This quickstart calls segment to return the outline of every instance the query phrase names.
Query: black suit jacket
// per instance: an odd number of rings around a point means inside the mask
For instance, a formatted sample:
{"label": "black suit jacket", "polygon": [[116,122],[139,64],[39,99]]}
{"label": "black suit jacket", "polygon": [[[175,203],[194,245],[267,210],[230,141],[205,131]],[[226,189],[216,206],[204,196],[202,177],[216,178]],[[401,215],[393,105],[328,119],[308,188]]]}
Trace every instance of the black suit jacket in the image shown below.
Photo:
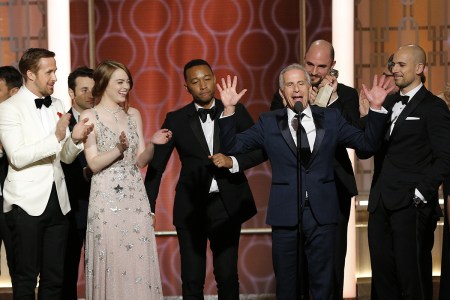
{"label": "black suit jacket", "polygon": [[[312,114],[316,129],[316,136],[314,146],[308,166],[302,166],[302,197],[308,192],[311,208],[316,219],[319,224],[328,224],[337,223],[339,218],[339,207],[336,190],[334,167],[335,151],[338,145],[355,148],[369,152],[373,152],[379,147],[388,115],[370,111],[365,132],[349,124],[337,110],[333,109],[311,106]],[[221,136],[223,149],[230,154],[246,152],[257,149],[264,149],[271,163],[272,169],[272,181],[267,216],[267,223],[273,226],[296,226],[298,222],[297,177],[297,149],[288,125],[287,109],[281,109],[261,114],[259,121],[249,129],[236,135],[236,127],[234,122],[238,122],[239,118],[233,116],[220,119]]]}
{"label": "black suit jacket", "polygon": [[[336,150],[334,166],[335,168],[337,191],[345,191],[347,194],[347,199],[358,194],[356,182],[351,161],[348,154],[346,146],[338,146]],[[330,108],[336,108],[349,123],[359,128],[360,126],[359,99],[358,92],[354,89],[338,82],[337,93],[339,98],[328,106]]]}
{"label": "black suit jacket", "polygon": [[[336,184],[338,191],[347,195],[346,200],[358,194],[358,192],[352,165],[345,146],[338,146],[336,150],[335,162],[334,163],[336,178]],[[359,97],[357,92],[355,89],[340,83],[338,83],[337,89],[338,99],[327,107],[337,109],[348,122],[356,127],[361,128],[361,125],[359,109]],[[278,91],[274,94],[270,109],[272,110],[277,109],[284,108],[281,97]],[[346,203],[346,207],[351,203]]]}
{"label": "black suit jacket", "polygon": [[[423,86],[408,103],[397,119],[389,140],[384,140],[383,145],[374,157],[375,168],[369,200],[368,211],[374,212],[381,197],[386,208],[392,210],[399,209],[411,205],[412,198],[416,187],[431,205],[437,205],[439,185],[443,182],[445,176],[450,173],[450,113],[444,101],[435,96]],[[392,109],[399,96],[398,93],[387,98],[385,106],[388,110]]]}
{"label": "black suit jacket", "polygon": [[7,157],[5,151],[0,159],[0,181],[1,189],[3,190],[4,183],[7,175],[8,167],[8,162]]}
{"label": "black suit jacket", "polygon": [[[87,213],[90,189],[90,182],[85,179],[83,175],[83,168],[87,166],[87,163],[83,152],[81,152],[74,161],[70,164],[61,163],[66,180],[66,181],[71,209],[75,216],[78,228],[86,228],[87,224]],[[69,125],[70,132],[77,123],[73,115],[72,110],[68,110],[72,115]]]}
{"label": "black suit jacket", "polygon": [[[215,167],[208,157],[210,155],[207,144],[194,103],[194,101],[177,111],[168,113],[162,128],[167,128],[173,132],[173,137],[167,144],[155,146],[154,156],[148,166],[145,184],[152,210],[155,211],[155,204],[158,196],[160,183],[165,168],[173,150],[177,150],[182,165],[176,189],[173,212],[173,224],[178,227],[186,227],[194,224],[203,219],[203,203],[208,194],[213,176],[217,181],[222,200],[229,217],[233,220],[241,223],[247,220],[256,213],[256,209],[251,191],[245,175],[242,171],[258,164],[266,160],[264,153],[260,151],[235,156],[239,164],[240,172],[232,174],[226,169]],[[236,114],[240,120],[237,125],[239,132],[249,128],[254,122],[244,106],[239,105]],[[223,103],[219,100],[214,100],[218,111],[214,129],[214,153],[218,153],[220,147],[219,130],[217,119],[223,110]]]}
{"label": "black suit jacket", "polygon": [[5,180],[7,175],[8,167],[8,162],[6,154],[6,152],[4,152],[3,155],[4,156],[0,158],[0,186],[2,193],[2,195],[0,195],[0,212],[2,215],[3,211],[3,189]]}

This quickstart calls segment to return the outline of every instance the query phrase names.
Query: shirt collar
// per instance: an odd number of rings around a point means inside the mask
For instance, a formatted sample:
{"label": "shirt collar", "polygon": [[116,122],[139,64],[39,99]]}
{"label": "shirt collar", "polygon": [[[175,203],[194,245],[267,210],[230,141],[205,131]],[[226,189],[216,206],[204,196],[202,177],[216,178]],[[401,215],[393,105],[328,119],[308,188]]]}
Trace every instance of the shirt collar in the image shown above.
{"label": "shirt collar", "polygon": [[[303,111],[302,113],[305,114],[306,117],[311,118],[312,118],[312,113],[310,105],[308,105]],[[288,113],[288,120],[292,120],[295,117],[296,113],[290,108],[287,109]]]}
{"label": "shirt collar", "polygon": [[[197,112],[199,110],[197,109],[204,108],[202,107],[196,103],[194,102]],[[210,109],[214,107],[215,107],[215,99],[213,99],[212,104],[210,108]]]}
{"label": "shirt collar", "polygon": [[403,96],[409,96],[409,100],[407,101],[410,101],[413,97],[420,89],[423,85],[423,83],[420,83],[419,85],[410,91],[408,93],[404,94],[400,91],[400,95]]}
{"label": "shirt collar", "polygon": [[34,104],[34,99],[43,98],[45,97],[35,95],[35,94],[28,89],[24,84],[22,87],[22,88],[25,92],[27,96],[28,97],[33,99],[33,106]]}
{"label": "shirt collar", "polygon": [[76,121],[78,122],[80,114],[73,106],[72,108],[72,114]]}

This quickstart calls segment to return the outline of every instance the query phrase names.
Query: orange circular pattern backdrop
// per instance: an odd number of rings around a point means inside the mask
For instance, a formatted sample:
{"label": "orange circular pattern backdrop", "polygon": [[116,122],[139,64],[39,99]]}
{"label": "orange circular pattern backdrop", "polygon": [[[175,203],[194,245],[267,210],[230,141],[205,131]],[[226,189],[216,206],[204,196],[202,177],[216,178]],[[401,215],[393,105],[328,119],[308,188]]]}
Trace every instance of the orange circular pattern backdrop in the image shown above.
{"label": "orange circular pattern backdrop", "polygon": [[[211,64],[218,80],[228,74],[237,75],[239,79],[238,89],[247,88],[247,92],[243,101],[255,120],[261,112],[269,110],[271,99],[277,88],[279,70],[288,64],[301,61],[299,54],[299,0],[246,1],[240,0],[126,0],[119,1],[95,0],[95,14],[96,60],[115,59],[127,65],[132,73],[135,84],[131,93],[131,105],[139,109],[143,118],[146,140],[161,126],[167,113],[182,107],[192,100],[184,89],[183,68],[185,63],[194,58],[203,58]],[[271,260],[271,234],[250,235],[241,236],[239,267],[241,294],[275,293],[275,282]],[[176,237],[157,237],[164,296],[181,295],[178,243]],[[172,223],[172,208],[175,188],[180,168],[178,154],[174,152],[164,175],[157,204],[157,231],[174,230]],[[87,0],[71,0],[71,22],[72,66],[89,65],[87,25],[79,20],[87,21]],[[259,214],[244,224],[243,228],[266,228],[265,219],[267,202],[271,180],[270,165],[266,163],[246,172],[252,188]],[[212,272],[211,256],[209,252],[208,258],[205,294],[216,294],[216,286]],[[308,20],[308,26],[313,25],[314,33],[309,37],[316,38],[324,24],[312,24],[322,19],[315,12],[314,17]],[[323,1],[307,1],[307,9],[312,5],[321,6]],[[79,284],[82,292],[84,280],[81,273]],[[324,14],[323,6],[316,10]]]}

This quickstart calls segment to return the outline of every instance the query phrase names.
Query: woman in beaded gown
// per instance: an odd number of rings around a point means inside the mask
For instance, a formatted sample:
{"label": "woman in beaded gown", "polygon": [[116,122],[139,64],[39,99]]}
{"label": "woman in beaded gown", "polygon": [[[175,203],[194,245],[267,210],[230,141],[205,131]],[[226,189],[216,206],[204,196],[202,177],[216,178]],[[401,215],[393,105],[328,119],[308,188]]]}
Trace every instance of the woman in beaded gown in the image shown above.
{"label": "woman in beaded gown", "polygon": [[113,61],[104,61],[98,65],[94,72],[95,85],[92,92],[93,96],[100,101],[97,106],[82,113],[82,118],[88,118],[94,125],[94,129],[85,142],[85,155],[90,168],[94,173],[92,178],[88,212],[85,258],[86,262],[86,299],[94,300],[153,299],[162,299],[162,290],[154,231],[154,217],[151,213],[149,203],[139,168],[144,167],[153,156],[154,144],[162,144],[170,140],[172,134],[169,130],[163,129],[156,132],[146,146],[143,136],[142,120],[139,111],[128,106],[128,94],[133,85],[131,74],[124,64]]}

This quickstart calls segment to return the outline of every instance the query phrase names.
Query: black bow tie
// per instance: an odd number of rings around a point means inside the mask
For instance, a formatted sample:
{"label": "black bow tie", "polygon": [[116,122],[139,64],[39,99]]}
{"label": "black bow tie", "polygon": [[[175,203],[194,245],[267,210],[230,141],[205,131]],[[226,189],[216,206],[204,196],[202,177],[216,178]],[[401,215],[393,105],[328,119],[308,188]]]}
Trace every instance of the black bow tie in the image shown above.
{"label": "black bow tie", "polygon": [[51,104],[52,103],[51,96],[46,96],[46,97],[42,99],[42,98],[35,99],[35,104],[38,109],[41,109],[42,105],[46,105],[44,106],[49,107]]}
{"label": "black bow tie", "polygon": [[197,111],[200,118],[203,123],[206,121],[208,113],[210,116],[211,120],[215,120],[214,119],[216,115],[216,107],[212,107],[211,109],[207,109],[199,108]]}
{"label": "black bow tie", "polygon": [[400,102],[404,105],[405,105],[407,104],[409,100],[409,96],[400,96],[397,101],[398,102],[402,101]]}

